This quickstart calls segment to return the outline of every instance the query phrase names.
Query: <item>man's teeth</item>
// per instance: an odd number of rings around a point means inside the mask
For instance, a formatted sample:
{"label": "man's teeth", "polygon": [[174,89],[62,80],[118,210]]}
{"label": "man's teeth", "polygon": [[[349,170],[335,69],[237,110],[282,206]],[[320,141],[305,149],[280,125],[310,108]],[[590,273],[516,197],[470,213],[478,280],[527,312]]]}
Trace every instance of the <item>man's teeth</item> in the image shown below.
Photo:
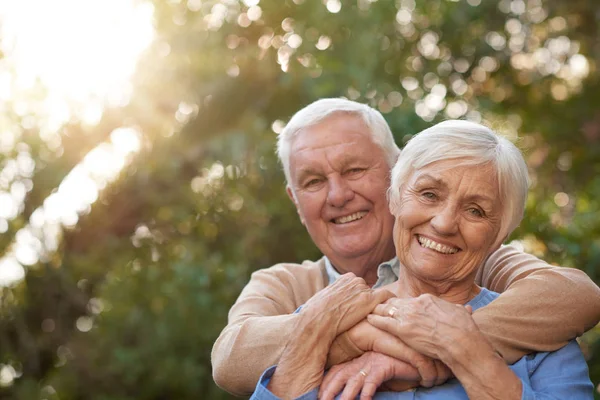
{"label": "man's teeth", "polygon": [[446,246],[429,239],[419,236],[418,235],[418,240],[422,247],[428,248],[444,254],[452,254],[457,253],[459,249],[452,247]]}
{"label": "man's teeth", "polygon": [[362,212],[357,212],[350,215],[341,217],[334,219],[334,223],[338,224],[342,224],[354,221],[362,218],[368,213],[365,211],[360,211]]}

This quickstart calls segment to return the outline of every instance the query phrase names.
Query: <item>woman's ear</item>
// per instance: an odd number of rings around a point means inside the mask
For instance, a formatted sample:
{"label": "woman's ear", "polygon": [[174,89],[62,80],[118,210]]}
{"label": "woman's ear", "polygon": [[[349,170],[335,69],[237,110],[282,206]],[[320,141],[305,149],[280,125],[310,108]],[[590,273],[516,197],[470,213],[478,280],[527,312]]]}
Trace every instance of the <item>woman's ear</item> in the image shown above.
{"label": "woman's ear", "polygon": [[492,248],[491,254],[498,250],[501,246],[506,240],[508,237],[508,233],[506,236],[505,234],[501,241],[497,239]]}

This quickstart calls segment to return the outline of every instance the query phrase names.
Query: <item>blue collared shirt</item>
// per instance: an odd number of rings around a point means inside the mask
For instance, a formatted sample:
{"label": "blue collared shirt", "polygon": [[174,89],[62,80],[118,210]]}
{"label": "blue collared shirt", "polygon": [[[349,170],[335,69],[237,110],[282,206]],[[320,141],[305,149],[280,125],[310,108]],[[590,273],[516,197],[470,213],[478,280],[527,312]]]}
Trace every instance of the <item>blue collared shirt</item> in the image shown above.
{"label": "blue collared shirt", "polygon": [[[377,288],[394,282],[398,280],[399,270],[399,260],[395,257],[390,260],[380,264],[377,271],[378,279],[376,283],[372,288]],[[337,280],[341,275],[334,267],[331,263],[329,259],[325,255],[325,264],[327,275],[329,280],[329,284],[331,284]]]}
{"label": "blue collared shirt", "polygon": [[[536,353],[523,357],[514,364],[509,366],[521,381],[523,389],[521,400],[545,400],[554,399],[593,400],[593,385],[589,377],[589,373],[586,362],[577,343],[574,339],[564,347],[554,352],[548,352]],[[430,388],[418,388],[412,391],[398,392],[377,392],[373,399],[382,400],[464,400],[469,398],[458,379],[452,379],[442,385]],[[273,365],[263,373],[250,400],[278,400],[280,399],[268,390],[267,386],[277,367]],[[483,288],[477,296],[467,303],[475,310],[491,302],[500,295]],[[296,398],[300,400],[316,400],[318,392],[317,388]]]}

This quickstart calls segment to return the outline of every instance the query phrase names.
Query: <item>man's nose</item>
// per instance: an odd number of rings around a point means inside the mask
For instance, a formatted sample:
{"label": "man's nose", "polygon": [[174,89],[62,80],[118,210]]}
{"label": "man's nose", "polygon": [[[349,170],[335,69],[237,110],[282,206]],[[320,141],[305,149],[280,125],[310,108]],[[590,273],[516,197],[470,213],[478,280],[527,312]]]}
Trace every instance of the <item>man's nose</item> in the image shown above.
{"label": "man's nose", "polygon": [[354,195],[354,191],[345,179],[340,176],[329,178],[328,185],[328,198],[327,196],[328,203],[335,207],[343,207],[348,202],[353,199]]}
{"label": "man's nose", "polygon": [[458,229],[457,216],[457,212],[455,208],[450,205],[445,205],[439,208],[434,216],[431,221],[431,224],[435,231],[441,235],[452,235],[457,233]]}

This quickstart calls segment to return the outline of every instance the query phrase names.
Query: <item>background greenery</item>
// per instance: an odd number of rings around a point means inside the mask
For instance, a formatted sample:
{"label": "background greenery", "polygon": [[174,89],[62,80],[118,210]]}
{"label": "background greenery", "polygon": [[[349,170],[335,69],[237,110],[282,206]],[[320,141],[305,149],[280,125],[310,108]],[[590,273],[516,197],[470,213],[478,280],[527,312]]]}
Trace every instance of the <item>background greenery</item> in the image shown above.
{"label": "background greenery", "polygon": [[[527,250],[555,264],[582,269],[600,283],[600,73],[600,3],[584,0],[427,0],[363,0],[353,1],[323,0],[203,0],[154,0],[156,40],[139,63],[129,104],[106,110],[97,126],[87,126],[75,120],[60,129],[60,144],[45,142],[30,122],[6,105],[2,123],[20,131],[20,142],[0,154],[0,168],[5,168],[25,152],[36,164],[29,177],[16,175],[0,181],[3,192],[25,177],[32,182],[18,215],[8,221],[7,231],[0,236],[0,255],[6,253],[33,213],[92,148],[109,140],[112,129],[133,126],[143,134],[142,148],[114,182],[108,185],[75,226],[63,229],[59,248],[27,269],[24,281],[1,289],[0,364],[14,376],[0,379],[0,399],[230,399],[211,379],[210,349],[226,321],[227,311],[254,270],[282,262],[319,257],[284,192],[284,178],[273,152],[276,134],[295,111],[317,98],[343,96],[370,104],[382,111],[400,144],[425,127],[449,117],[479,120],[519,139],[527,155],[533,181],[524,222],[513,237],[522,240]],[[587,333],[582,341],[595,385],[600,384],[600,329]]]}

